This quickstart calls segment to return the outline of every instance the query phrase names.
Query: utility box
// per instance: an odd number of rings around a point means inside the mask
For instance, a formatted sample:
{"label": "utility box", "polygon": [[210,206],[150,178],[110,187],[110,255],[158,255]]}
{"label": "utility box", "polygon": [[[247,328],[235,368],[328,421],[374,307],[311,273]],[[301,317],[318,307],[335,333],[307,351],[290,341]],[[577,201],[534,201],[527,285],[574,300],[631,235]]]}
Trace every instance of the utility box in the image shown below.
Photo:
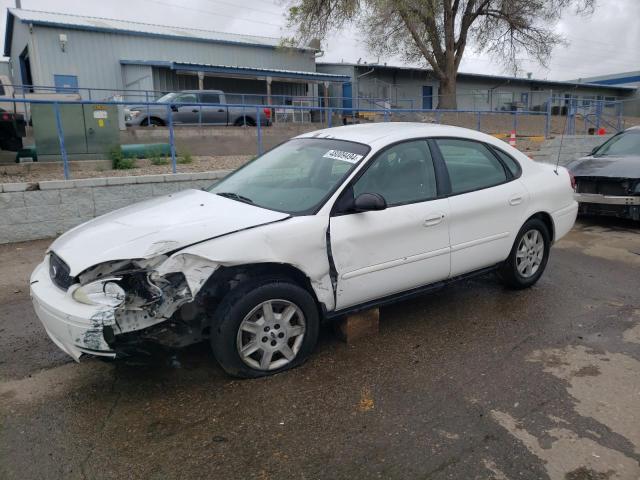
{"label": "utility box", "polygon": [[[58,104],[64,138],[65,148],[69,158],[73,160],[90,159],[104,159],[112,148],[120,144],[117,107],[113,105],[87,104]],[[31,111],[34,139],[39,161],[56,161],[62,159],[56,121],[55,106],[51,104],[32,104]]]}

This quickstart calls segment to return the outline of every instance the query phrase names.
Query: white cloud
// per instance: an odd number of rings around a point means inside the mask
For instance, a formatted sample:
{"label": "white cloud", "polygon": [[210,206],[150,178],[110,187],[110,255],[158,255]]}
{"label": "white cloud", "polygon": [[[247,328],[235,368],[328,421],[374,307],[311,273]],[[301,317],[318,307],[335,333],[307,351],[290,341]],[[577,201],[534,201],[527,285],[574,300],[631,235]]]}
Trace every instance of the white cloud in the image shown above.
{"label": "white cloud", "polygon": [[[594,15],[587,17],[566,14],[555,28],[569,39],[569,46],[556,49],[547,70],[535,62],[522,59],[523,72],[532,72],[535,78],[570,79],[640,69],[640,0],[617,0],[613,1],[601,1]],[[60,12],[116,18],[149,23],[170,24],[229,32],[235,32],[278,37],[286,33],[284,15],[286,5],[280,0],[166,0],[111,0],[107,2],[98,0],[55,0],[55,9]],[[355,62],[360,58],[370,62],[378,60],[366,51],[355,28],[328,39],[322,61],[336,61]],[[461,71],[469,72],[502,74],[506,73],[499,62],[485,55],[479,55],[469,48],[461,65]],[[23,8],[39,10],[51,10],[53,1],[49,0],[22,0]],[[14,6],[13,0],[0,0],[0,7]],[[380,61],[398,65],[398,60],[381,58]],[[4,21],[1,21],[0,33],[4,39]]]}

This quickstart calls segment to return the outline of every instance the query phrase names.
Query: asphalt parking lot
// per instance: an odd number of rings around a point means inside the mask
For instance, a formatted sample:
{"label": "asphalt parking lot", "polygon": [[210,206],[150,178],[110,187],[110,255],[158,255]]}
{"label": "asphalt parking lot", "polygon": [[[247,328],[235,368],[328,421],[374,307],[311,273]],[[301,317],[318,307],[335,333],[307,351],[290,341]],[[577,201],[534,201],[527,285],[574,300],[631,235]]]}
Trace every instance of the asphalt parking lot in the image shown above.
{"label": "asphalt parking lot", "polygon": [[583,220],[553,249],[546,273],[534,288],[518,292],[505,291],[491,275],[469,281],[421,298],[382,309],[380,334],[347,346],[325,328],[315,355],[301,368],[263,380],[235,380],[224,375],[204,344],[142,365],[106,363],[90,359],[75,365],[49,341],[30,307],[27,276],[42,257],[49,240],[0,246],[0,479],[218,478],[222,479],[407,478],[434,479],[538,479],[595,480],[640,478],[640,228],[627,223]]}

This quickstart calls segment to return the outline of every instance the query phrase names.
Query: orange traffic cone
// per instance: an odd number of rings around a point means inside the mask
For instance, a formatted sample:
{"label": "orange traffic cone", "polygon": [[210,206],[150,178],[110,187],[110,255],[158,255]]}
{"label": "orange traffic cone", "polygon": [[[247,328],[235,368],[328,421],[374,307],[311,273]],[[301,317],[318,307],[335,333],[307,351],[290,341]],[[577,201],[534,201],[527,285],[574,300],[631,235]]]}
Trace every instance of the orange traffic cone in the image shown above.
{"label": "orange traffic cone", "polygon": [[512,130],[510,134],[509,143],[511,146],[515,147],[516,145],[516,134],[515,130]]}

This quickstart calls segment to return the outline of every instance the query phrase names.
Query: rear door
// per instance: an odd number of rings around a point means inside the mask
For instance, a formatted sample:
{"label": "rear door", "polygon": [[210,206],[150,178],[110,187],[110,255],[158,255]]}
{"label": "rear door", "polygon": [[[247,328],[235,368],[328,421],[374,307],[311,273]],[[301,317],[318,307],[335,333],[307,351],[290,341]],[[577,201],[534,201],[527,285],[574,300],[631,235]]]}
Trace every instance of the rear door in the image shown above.
{"label": "rear door", "polygon": [[451,277],[494,265],[504,260],[508,257],[516,235],[525,218],[529,196],[519,178],[519,168],[515,159],[512,166],[506,164],[493,147],[472,140],[456,138],[440,138],[431,141],[446,166],[449,178],[451,192],[449,198],[450,218],[449,229],[451,245]]}
{"label": "rear door", "polygon": [[341,309],[442,280],[449,276],[449,206],[447,198],[439,198],[434,165],[426,140],[413,140],[391,146],[372,159],[363,174],[344,191],[336,205],[349,205],[352,200],[362,193],[376,193],[384,197],[388,206],[385,210],[356,213],[347,209],[335,208],[330,221],[330,235],[332,256],[337,273],[337,308]]}
{"label": "rear door", "polygon": [[213,125],[227,125],[227,107],[220,105],[221,101],[219,93],[200,93],[200,101],[204,104],[216,104],[214,105],[204,105],[201,107],[202,115],[202,123]]}

